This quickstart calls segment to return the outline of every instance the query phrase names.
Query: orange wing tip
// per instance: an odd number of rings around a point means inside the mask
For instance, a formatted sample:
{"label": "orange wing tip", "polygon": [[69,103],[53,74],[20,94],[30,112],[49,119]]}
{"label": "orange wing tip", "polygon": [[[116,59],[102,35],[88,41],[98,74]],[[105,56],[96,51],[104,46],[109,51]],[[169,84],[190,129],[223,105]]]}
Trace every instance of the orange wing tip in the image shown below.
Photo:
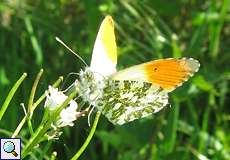
{"label": "orange wing tip", "polygon": [[168,58],[166,59],[156,60],[146,64],[145,67],[145,73],[149,82],[153,83],[158,85],[164,89],[168,90],[169,92],[180,86],[191,77],[193,76],[193,74],[199,70],[200,64],[198,61],[192,58],[182,58],[180,59]]}
{"label": "orange wing tip", "polygon": [[190,75],[188,76],[182,81],[180,82],[182,83],[177,84],[176,88],[182,86],[184,82],[188,81],[188,79],[194,75],[194,73],[198,72],[200,65],[199,61],[195,59],[191,58],[183,58],[181,59],[185,60],[187,66],[185,67],[188,67],[189,71],[188,74]]}

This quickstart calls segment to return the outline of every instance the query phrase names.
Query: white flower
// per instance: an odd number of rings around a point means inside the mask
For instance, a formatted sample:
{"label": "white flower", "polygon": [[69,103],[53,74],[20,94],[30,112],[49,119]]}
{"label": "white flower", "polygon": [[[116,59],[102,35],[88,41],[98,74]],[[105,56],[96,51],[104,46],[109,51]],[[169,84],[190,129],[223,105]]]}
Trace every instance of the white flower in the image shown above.
{"label": "white flower", "polygon": [[73,126],[74,125],[73,120],[74,122],[77,118],[77,115],[80,113],[76,111],[78,107],[77,103],[76,102],[72,100],[70,103],[70,105],[66,108],[62,110],[60,114],[60,118],[57,122],[58,127],[71,126]]}
{"label": "white flower", "polygon": [[63,103],[67,98],[67,96],[61,92],[59,91],[57,90],[59,89],[54,88],[51,86],[49,86],[49,90],[50,91],[46,92],[46,99],[44,107],[49,109],[50,110],[55,110],[57,106]]}
{"label": "white flower", "polygon": [[[81,112],[77,112],[78,105],[77,104],[74,100],[71,100],[68,106],[61,111],[58,119],[56,122],[57,127],[72,126],[74,125],[73,120],[74,122],[77,118],[77,115]],[[46,92],[46,99],[44,107],[49,109],[51,111],[55,110],[57,107],[58,106],[64,102],[68,97],[62,92],[57,89],[52,87],[53,86],[49,86],[49,92]]]}

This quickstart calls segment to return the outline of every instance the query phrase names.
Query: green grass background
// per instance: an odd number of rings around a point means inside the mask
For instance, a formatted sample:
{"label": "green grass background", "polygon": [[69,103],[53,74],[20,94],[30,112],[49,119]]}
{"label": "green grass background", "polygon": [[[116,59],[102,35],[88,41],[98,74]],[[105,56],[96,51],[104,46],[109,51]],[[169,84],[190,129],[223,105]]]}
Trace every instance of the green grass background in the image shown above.
{"label": "green grass background", "polygon": [[[192,57],[200,61],[201,67],[198,73],[181,87],[174,92],[170,94],[170,106],[148,118],[135,121],[123,126],[114,126],[103,117],[101,118],[94,138],[80,159],[107,160],[137,160],[174,159],[178,160],[199,159],[230,160],[230,82],[230,7],[230,0],[145,0],[141,1],[135,0],[100,1],[86,0],[63,0],[53,1],[39,0],[35,1],[23,0],[1,0],[0,5],[0,103],[2,104],[12,86],[23,72],[27,72],[28,76],[12,101],[0,124],[0,137],[6,137],[14,131],[23,116],[23,111],[19,103],[28,104],[28,98],[34,79],[40,68],[44,68],[44,74],[40,83],[35,97],[38,98],[41,93],[61,75],[65,77],[71,72],[78,72],[84,65],[55,40],[55,36],[60,37],[89,64],[94,42],[99,26],[105,15],[110,14],[115,20],[117,42],[118,46],[118,70],[130,66],[155,59],[171,57]],[[66,128],[59,140],[41,144],[33,153],[33,159],[48,159],[53,151],[57,151],[57,159],[69,159],[78,150],[88,134],[90,129],[87,124],[87,118],[79,119],[73,128]],[[42,106],[40,106],[32,122],[35,126],[41,121]],[[26,126],[19,135],[28,139],[28,130]]]}

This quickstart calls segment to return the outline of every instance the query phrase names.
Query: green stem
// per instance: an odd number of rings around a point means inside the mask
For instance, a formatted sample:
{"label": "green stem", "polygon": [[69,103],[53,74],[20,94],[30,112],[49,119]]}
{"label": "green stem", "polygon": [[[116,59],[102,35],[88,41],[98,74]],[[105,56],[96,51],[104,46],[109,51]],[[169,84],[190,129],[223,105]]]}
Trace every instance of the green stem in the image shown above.
{"label": "green stem", "polygon": [[32,124],[31,120],[27,117],[27,124],[29,129],[30,135],[33,135],[34,133]]}
{"label": "green stem", "polygon": [[[223,0],[222,5],[222,7],[220,13],[220,18],[218,19],[219,21],[217,25],[215,24],[214,24],[211,26],[213,30],[211,31],[211,35],[210,46],[209,44],[210,48],[210,52],[212,57],[215,59],[219,52],[220,43],[221,31],[223,29],[224,21],[225,23],[225,18],[228,13],[229,4],[229,0]],[[212,4],[217,6],[216,1],[214,1],[212,2],[216,4]]]}
{"label": "green stem", "polygon": [[42,68],[39,73],[37,75],[33,85],[32,88],[30,95],[29,101],[28,104],[28,112],[30,116],[32,116],[33,108],[33,103],[36,90],[38,83],[41,77],[44,70]]}
{"label": "green stem", "polygon": [[1,106],[0,115],[0,120],[1,120],[4,114],[7,109],[9,104],[15,93],[18,88],[23,81],[27,75],[28,74],[24,73],[23,74],[20,78],[14,85],[12,89],[10,91],[2,107]]}
{"label": "green stem", "polygon": [[15,138],[18,134],[25,123],[26,121],[26,116],[24,116],[24,117],[21,121],[16,129],[11,137],[11,138]]}
{"label": "green stem", "polygon": [[33,113],[33,108],[34,98],[37,86],[40,79],[44,70],[42,68],[39,73],[37,75],[33,85],[32,88],[30,95],[29,102],[28,101],[28,106],[27,121],[30,133],[32,136],[34,133],[33,128],[31,120]]}
{"label": "green stem", "polygon": [[31,20],[30,16],[25,16],[24,18],[25,26],[29,34],[30,39],[31,43],[32,46],[35,54],[35,61],[37,65],[41,65],[43,60],[43,55],[42,50],[35,33],[34,34],[34,29],[32,24],[32,20]]}
{"label": "green stem", "polygon": [[47,131],[60,113],[62,109],[66,107],[69,103],[76,95],[76,91],[73,91],[69,96],[63,103],[58,106],[56,110],[50,118],[47,123],[44,124],[40,124],[40,125],[36,131],[30,139],[29,141],[23,149],[22,154],[22,159],[26,157],[31,151],[34,147],[36,145],[37,145],[44,136]]}
{"label": "green stem", "polygon": [[47,123],[47,125],[41,125],[34,134],[27,144],[23,149],[22,154],[22,159],[26,157],[28,154],[33,148],[36,144],[38,144],[40,138],[43,137],[46,132],[49,128],[50,127]]}
{"label": "green stem", "polygon": [[77,160],[84,151],[90,142],[94,134],[99,120],[101,113],[98,111],[94,120],[94,122],[89,134],[87,138],[82,146],[77,152],[71,159],[72,160]]}
{"label": "green stem", "polygon": [[[14,132],[12,136],[12,138],[14,138],[18,135],[26,121],[26,115],[21,121],[18,126]],[[34,103],[33,107],[33,111],[35,110],[38,105],[43,101],[46,96],[45,97],[45,93]],[[58,87],[61,82],[63,81],[63,77],[61,75],[58,80],[52,85],[54,88]]]}

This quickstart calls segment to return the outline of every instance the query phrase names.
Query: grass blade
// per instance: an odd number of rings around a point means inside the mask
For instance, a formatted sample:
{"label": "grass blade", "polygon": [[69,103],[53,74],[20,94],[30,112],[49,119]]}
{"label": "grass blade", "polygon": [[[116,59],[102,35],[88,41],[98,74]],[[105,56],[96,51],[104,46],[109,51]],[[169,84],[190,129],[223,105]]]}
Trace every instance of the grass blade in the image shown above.
{"label": "grass blade", "polygon": [[0,113],[0,120],[1,120],[4,114],[7,109],[9,104],[15,93],[18,88],[23,81],[27,75],[27,73],[23,73],[23,74],[20,78],[14,85],[12,89],[10,91],[4,103],[1,108]]}

